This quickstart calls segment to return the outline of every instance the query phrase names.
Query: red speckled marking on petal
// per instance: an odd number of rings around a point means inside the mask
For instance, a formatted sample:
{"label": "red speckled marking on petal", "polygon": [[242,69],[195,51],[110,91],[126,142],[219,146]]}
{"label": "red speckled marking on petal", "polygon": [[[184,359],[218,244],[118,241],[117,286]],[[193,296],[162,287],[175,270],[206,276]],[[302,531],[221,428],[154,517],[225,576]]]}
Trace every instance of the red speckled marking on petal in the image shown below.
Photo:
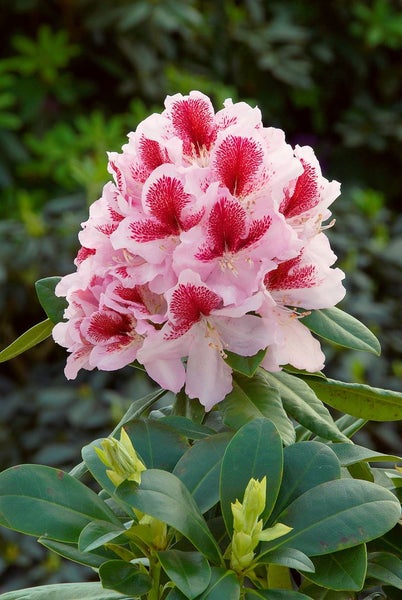
{"label": "red speckled marking on petal", "polygon": [[143,304],[143,300],[141,295],[139,286],[126,287],[120,284],[116,286],[114,291],[121,300],[132,303],[131,302]]}
{"label": "red speckled marking on petal", "polygon": [[119,223],[124,219],[124,216],[120,213],[118,212],[110,206],[108,206],[108,211],[112,221]]}
{"label": "red speckled marking on petal", "polygon": [[237,252],[254,244],[265,234],[271,223],[271,217],[266,217],[252,222],[247,235],[245,235],[247,214],[239,203],[222,197],[214,206],[210,213],[207,234],[207,240],[199,249],[195,256],[198,260],[207,261],[223,256],[224,252]]}
{"label": "red speckled marking on petal", "polygon": [[155,140],[148,139],[143,134],[139,141],[139,154],[142,162],[145,167],[149,173],[159,166],[167,162],[169,163],[166,150],[161,148],[160,144]]}
{"label": "red speckled marking on petal", "polygon": [[214,167],[221,181],[229,190],[234,196],[241,197],[248,194],[253,188],[253,181],[263,161],[263,151],[260,145],[253,139],[230,135],[222,141],[217,150]]}
{"label": "red speckled marking on petal", "polygon": [[83,262],[90,256],[95,254],[97,250],[91,248],[81,247],[78,252],[75,260],[75,264],[78,266],[79,265]]}
{"label": "red speckled marking on petal", "polygon": [[208,316],[211,311],[221,306],[222,300],[216,293],[204,286],[197,286],[193,284],[180,284],[173,293],[171,301],[170,308],[175,320],[172,324],[172,331],[167,337],[171,340],[182,335],[191,328],[192,325],[199,321],[202,316]]}
{"label": "red speckled marking on petal", "polygon": [[151,184],[146,196],[146,201],[153,218],[131,223],[130,228],[134,240],[141,242],[145,242],[163,238],[171,235],[178,236],[182,230],[186,231],[191,227],[198,223],[202,217],[203,211],[186,217],[182,217],[182,211],[191,201],[192,197],[184,191],[182,182],[178,179],[164,175]]}
{"label": "red speckled marking on petal", "polygon": [[300,267],[302,256],[300,253],[300,255],[292,259],[283,262],[278,265],[277,269],[266,274],[264,279],[264,283],[268,290],[274,291],[275,290],[297,289],[304,288],[310,288],[317,284],[315,279],[316,267],[313,265],[307,265]]}
{"label": "red speckled marking on petal", "polygon": [[111,168],[115,174],[115,178],[117,186],[120,192],[124,191],[125,184],[124,183],[124,179],[121,171],[113,161],[109,161],[109,164]]}
{"label": "red speckled marking on petal", "polygon": [[301,161],[305,171],[298,177],[293,194],[291,196],[285,191],[285,197],[280,206],[280,212],[287,218],[295,217],[313,208],[319,203],[320,199],[318,188],[318,176],[316,170],[312,165],[306,163],[302,159]]}
{"label": "red speckled marking on petal", "polygon": [[209,149],[216,137],[216,128],[214,124],[214,114],[211,105],[202,98],[193,98],[189,98],[176,101],[172,106],[171,111],[171,118],[174,129],[176,133],[183,141],[183,149],[185,154],[190,155],[194,152],[199,156],[203,148]]}
{"label": "red speckled marking on petal", "polygon": [[127,315],[121,314],[111,311],[97,311],[91,315],[90,322],[87,333],[88,341],[95,344],[102,344],[107,343],[110,339],[117,336],[122,340],[128,337],[132,330],[132,319]]}

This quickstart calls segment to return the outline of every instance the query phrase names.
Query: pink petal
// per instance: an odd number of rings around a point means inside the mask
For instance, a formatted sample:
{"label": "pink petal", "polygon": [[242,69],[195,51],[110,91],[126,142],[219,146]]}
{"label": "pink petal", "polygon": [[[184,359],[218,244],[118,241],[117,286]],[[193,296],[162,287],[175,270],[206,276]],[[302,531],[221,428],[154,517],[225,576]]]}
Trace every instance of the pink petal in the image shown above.
{"label": "pink petal", "polygon": [[218,349],[211,345],[211,341],[207,336],[200,334],[191,346],[187,362],[186,392],[190,398],[198,398],[208,412],[214,405],[223,400],[226,395],[232,390],[232,370],[224,361]]}
{"label": "pink petal", "polygon": [[179,94],[167,98],[165,103],[166,107],[166,115],[171,121],[174,133],[183,141],[183,153],[189,156],[199,156],[204,149],[209,150],[216,137],[216,127],[214,123],[214,110],[210,99],[202,93],[193,91],[189,95],[184,97]]}
{"label": "pink petal", "polygon": [[233,196],[238,197],[242,197],[250,194],[253,189],[257,175],[263,164],[264,152],[259,141],[253,137],[244,137],[237,135],[228,135],[222,138],[215,148],[213,157],[212,168],[223,185],[225,185]]}

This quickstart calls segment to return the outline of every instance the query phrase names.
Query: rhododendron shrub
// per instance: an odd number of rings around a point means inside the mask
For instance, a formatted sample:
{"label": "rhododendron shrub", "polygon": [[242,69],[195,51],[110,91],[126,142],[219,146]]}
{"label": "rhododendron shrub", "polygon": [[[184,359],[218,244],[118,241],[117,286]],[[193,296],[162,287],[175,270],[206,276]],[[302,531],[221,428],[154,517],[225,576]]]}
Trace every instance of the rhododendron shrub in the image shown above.
{"label": "rhododendron shrub", "polygon": [[[380,585],[394,599],[402,588],[402,555],[400,547],[400,459],[355,445],[350,439],[367,420],[397,420],[402,418],[402,393],[328,379],[320,371],[325,359],[316,335],[345,347],[379,354],[379,341],[363,324],[334,306],[344,297],[343,276],[325,232],[333,224],[329,207],[339,193],[339,183],[326,181],[311,147],[290,147],[281,130],[263,126],[259,109],[227,100],[216,114],[209,99],[199,92],[168,97],[163,112],[142,121],[120,153],[109,153],[109,170],[113,177],[92,207],[81,231],[75,271],[63,277],[49,277],[36,282],[36,293],[48,317],[0,352],[0,362],[11,359],[50,336],[69,351],[65,373],[72,380],[81,369],[117,370],[127,365],[140,366],[162,387],[133,402],[110,436],[93,441],[82,449],[82,461],[70,473],[37,464],[20,465],[0,472],[0,525],[38,537],[42,545],[66,558],[88,566],[99,575],[99,582],[49,585],[0,595],[1,600],[37,598],[112,600],[197,600],[274,598],[278,600],[321,600],[328,592],[333,600],[358,600],[365,589],[374,596]],[[375,459],[391,464],[377,470],[367,463]],[[85,474],[93,476],[89,487],[79,480]],[[325,404],[344,414],[336,419]]]}
{"label": "rhododendron shrub", "polygon": [[310,310],[334,307],[344,296],[343,271],[333,267],[336,258],[324,233],[331,215],[329,207],[339,194],[340,184],[325,179],[311,147],[289,146],[281,129],[263,126],[260,109],[226,100],[223,108],[216,113],[208,97],[194,90],[187,96],[177,94],[166,99],[164,112],[147,117],[130,136],[121,153],[109,152],[109,171],[115,180],[106,184],[101,198],[95,202],[79,236],[81,244],[75,263],[78,270],[62,279],[55,292],[69,301],[64,320],[53,329],[53,338],[70,352],[65,371],[67,378],[75,378],[80,369],[114,370],[138,360],[152,378],[166,389],[177,392],[184,386],[189,398],[198,398],[208,411],[232,390],[232,371],[226,359],[228,350],[246,358],[266,349],[261,366],[273,372],[287,364],[310,372],[321,370],[325,360],[319,344],[302,320]]}

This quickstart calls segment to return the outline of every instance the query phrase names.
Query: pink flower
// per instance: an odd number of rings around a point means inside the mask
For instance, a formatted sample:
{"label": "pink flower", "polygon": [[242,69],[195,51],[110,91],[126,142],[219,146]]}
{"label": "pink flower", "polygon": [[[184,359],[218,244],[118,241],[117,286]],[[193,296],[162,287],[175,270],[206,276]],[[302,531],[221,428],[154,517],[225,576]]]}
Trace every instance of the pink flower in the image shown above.
{"label": "pink flower", "polygon": [[[262,299],[261,293],[251,297],[243,305],[224,308],[222,298],[204,284],[198,274],[186,269],[181,273],[178,284],[168,293],[168,322],[157,335],[145,340],[144,344],[138,355],[138,359],[157,382],[164,387],[177,392],[185,382],[185,390],[190,398],[198,398],[208,411],[232,389],[232,371],[225,361],[227,350],[246,356],[252,356],[271,342],[273,337],[263,328],[261,318],[247,313],[258,309]],[[185,372],[181,358],[187,357]],[[169,362],[169,369],[163,364],[165,359]],[[173,372],[177,377],[172,378]]]}
{"label": "pink flower", "polygon": [[286,364],[311,371],[322,368],[324,360],[319,343],[303,323],[303,312],[334,306],[344,296],[343,272],[333,266],[336,259],[324,232],[328,225],[323,224],[331,215],[329,207],[339,193],[339,184],[325,179],[311,147],[290,147],[282,130],[264,126],[259,108],[226,100],[222,109],[216,112],[208,96],[194,90],[187,95],[167,96],[163,113],[150,115],[131,134],[121,153],[109,152],[108,168],[114,180],[105,185],[101,197],[93,204],[79,237],[81,247],[75,260],[76,271],[62,279],[55,292],[68,300],[64,322],[54,327],[54,338],[70,352],[66,367],[66,377],[74,378],[81,368],[115,370],[136,360],[142,363],[151,377],[165,388],[177,393],[183,387],[190,398],[198,398],[208,411],[232,389],[232,372],[227,361],[227,352],[249,357],[266,348],[263,368],[276,371]]}

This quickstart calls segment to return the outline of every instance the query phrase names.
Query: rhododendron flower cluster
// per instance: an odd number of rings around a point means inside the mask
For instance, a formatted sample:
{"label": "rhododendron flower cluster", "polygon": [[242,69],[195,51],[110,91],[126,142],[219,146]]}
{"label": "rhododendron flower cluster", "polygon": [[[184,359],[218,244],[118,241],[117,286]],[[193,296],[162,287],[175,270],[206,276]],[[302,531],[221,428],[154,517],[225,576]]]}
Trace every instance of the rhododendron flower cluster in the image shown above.
{"label": "rhododendron flower cluster", "polygon": [[178,94],[166,98],[164,112],[146,118],[129,137],[121,153],[109,152],[109,170],[114,179],[105,185],[101,198],[94,203],[79,235],[81,246],[76,259],[76,271],[62,278],[55,293],[68,299],[65,321],[54,326],[53,338],[70,352],[65,371],[67,378],[75,378],[80,369],[116,370],[137,360],[163,388],[177,392],[184,386],[189,398],[198,398],[208,411],[232,389],[232,371],[226,359],[228,351],[246,357],[267,349],[261,367],[274,372],[287,364],[312,372],[323,368],[324,358],[320,345],[303,322],[303,314],[311,310],[333,307],[344,295],[342,270],[333,267],[336,258],[324,233],[330,205],[339,194],[339,184],[325,179],[311,147],[289,146],[281,129],[263,126],[260,110],[241,102],[225,101],[223,109],[215,112],[209,97],[195,90],[186,96]]}

